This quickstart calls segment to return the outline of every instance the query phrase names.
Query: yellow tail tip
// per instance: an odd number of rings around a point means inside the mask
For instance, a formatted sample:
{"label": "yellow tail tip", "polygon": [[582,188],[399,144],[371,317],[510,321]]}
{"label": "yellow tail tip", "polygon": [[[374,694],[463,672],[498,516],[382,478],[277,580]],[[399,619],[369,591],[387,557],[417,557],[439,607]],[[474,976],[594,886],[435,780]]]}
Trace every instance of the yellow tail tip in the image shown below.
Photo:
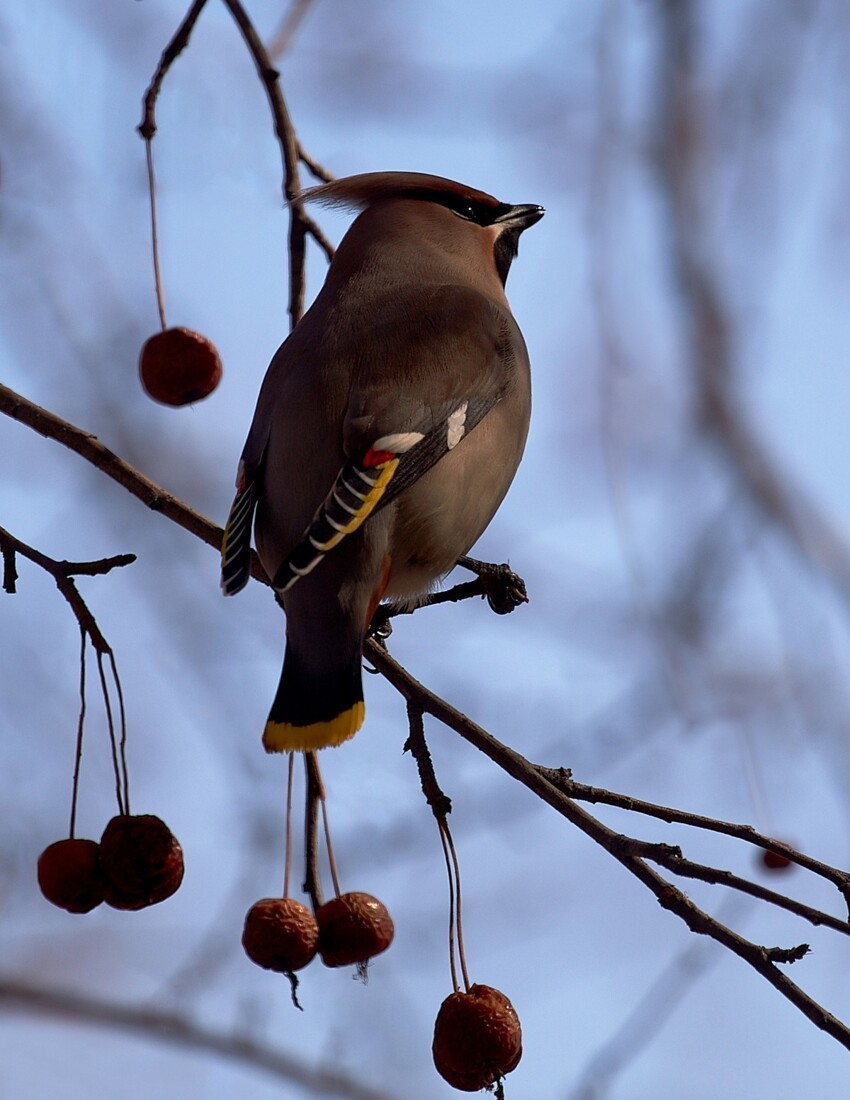
{"label": "yellow tail tip", "polygon": [[312,751],[328,747],[336,746],[353,737],[362,725],[365,718],[365,705],[363,701],[359,701],[350,708],[330,720],[304,725],[296,725],[285,722],[267,721],[263,735],[263,744],[266,752]]}

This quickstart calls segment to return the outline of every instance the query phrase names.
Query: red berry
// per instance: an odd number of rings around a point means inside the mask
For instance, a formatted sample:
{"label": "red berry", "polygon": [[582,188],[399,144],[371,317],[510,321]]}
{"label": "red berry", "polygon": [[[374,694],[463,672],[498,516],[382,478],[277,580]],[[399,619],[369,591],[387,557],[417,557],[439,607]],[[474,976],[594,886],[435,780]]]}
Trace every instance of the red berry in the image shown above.
{"label": "red berry", "polygon": [[101,865],[108,881],[105,899],[108,904],[119,909],[139,909],[163,901],[174,893],[182,882],[184,866],[181,846],[163,821],[154,815],[118,815],[107,824],[100,842]]}
{"label": "red berry", "polygon": [[492,987],[473,985],[467,993],[458,992],[448,996],[441,1006],[436,1019],[432,1050],[435,1066],[443,1078],[454,1087],[466,1091],[475,1091],[489,1086],[516,1067],[522,1055],[522,1038],[520,1021],[508,998]]}
{"label": "red berry", "polygon": [[39,857],[37,868],[38,883],[44,897],[53,904],[72,913],[86,913],[103,903],[106,883],[99,859],[99,847],[96,841],[85,839],[65,839],[56,842],[47,847]]}
{"label": "red berry", "polygon": [[223,376],[220,356],[211,341],[201,334],[186,328],[176,327],[157,333],[146,341],[140,353],[139,372],[143,387],[154,400],[170,406],[180,406],[203,399],[214,391]]}
{"label": "red berry", "polygon": [[388,910],[379,900],[365,893],[353,892],[335,897],[320,907],[315,914],[319,929],[319,952],[326,966],[335,967],[364,963],[390,946],[394,935],[394,926]]}
{"label": "red berry", "polygon": [[319,929],[315,918],[308,908],[292,898],[264,898],[255,903],[247,913],[242,938],[243,948],[250,959],[260,967],[279,972],[294,972],[306,966],[316,955],[319,937]]}
{"label": "red berry", "polygon": [[768,850],[763,850],[761,856],[761,860],[764,867],[771,871],[780,871],[788,869],[792,866],[792,861],[786,856],[779,853]]}

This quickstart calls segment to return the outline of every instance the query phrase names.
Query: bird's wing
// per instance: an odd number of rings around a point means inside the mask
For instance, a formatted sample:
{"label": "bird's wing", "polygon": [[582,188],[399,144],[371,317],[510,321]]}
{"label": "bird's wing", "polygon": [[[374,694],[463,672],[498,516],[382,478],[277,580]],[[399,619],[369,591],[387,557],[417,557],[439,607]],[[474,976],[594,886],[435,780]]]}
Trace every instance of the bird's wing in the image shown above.
{"label": "bird's wing", "polygon": [[221,550],[221,589],[225,596],[235,595],[248,583],[251,569],[251,535],[259,493],[259,480],[261,476],[276,402],[282,377],[285,373],[287,360],[279,352],[266,374],[259,396],[254,416],[238,466],[236,481],[236,492],[225,527]]}
{"label": "bird's wing", "polygon": [[360,354],[361,365],[355,369],[348,409],[343,430],[345,452],[349,455],[305,532],[279,568],[272,583],[283,592],[316,567],[326,554],[416,481],[465,438],[509,390],[514,374],[517,329],[509,316],[487,298],[464,287],[444,286],[398,294],[377,315],[380,319],[370,328],[368,349]]}
{"label": "bird's wing", "polygon": [[245,587],[250,576],[251,566],[251,535],[253,519],[256,507],[256,478],[247,475],[244,463],[240,462],[236,493],[225,528],[221,549],[221,589],[225,596],[234,595]]}

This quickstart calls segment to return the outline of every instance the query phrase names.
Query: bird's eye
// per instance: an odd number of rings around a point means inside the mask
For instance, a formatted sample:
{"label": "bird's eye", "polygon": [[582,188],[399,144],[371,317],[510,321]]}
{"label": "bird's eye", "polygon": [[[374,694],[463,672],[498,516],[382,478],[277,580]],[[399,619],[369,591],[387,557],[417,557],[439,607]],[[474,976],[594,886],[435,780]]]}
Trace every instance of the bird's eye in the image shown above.
{"label": "bird's eye", "polygon": [[476,204],[471,201],[459,200],[453,207],[455,213],[467,220],[478,223],[480,222],[479,212]]}

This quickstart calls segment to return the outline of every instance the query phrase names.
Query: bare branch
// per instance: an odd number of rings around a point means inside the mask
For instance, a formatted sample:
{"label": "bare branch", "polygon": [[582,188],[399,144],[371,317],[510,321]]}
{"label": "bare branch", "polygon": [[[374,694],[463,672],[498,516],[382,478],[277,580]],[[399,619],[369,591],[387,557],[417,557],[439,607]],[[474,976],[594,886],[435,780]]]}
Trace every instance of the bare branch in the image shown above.
{"label": "bare branch", "polygon": [[0,550],[7,559],[9,555],[20,554],[49,573],[53,578],[60,592],[69,604],[83,632],[89,636],[98,655],[108,654],[112,652],[92,613],[83,599],[72,579],[73,574],[97,575],[107,573],[113,568],[127,565],[135,561],[137,556],[131,554],[121,555],[96,561],[75,563],[66,561],[58,562],[16,538],[4,529],[0,527]]}
{"label": "bare branch", "polygon": [[653,817],[669,823],[678,823],[728,835],[784,857],[833,883],[842,895],[850,910],[850,873],[830,866],[800,852],[784,842],[765,836],[748,825],[734,823],[648,802],[636,798],[580,783],[573,779],[569,769],[555,769],[537,766],[537,770],[569,797],[593,803],[601,803]]}
{"label": "bare branch", "polygon": [[[303,313],[305,278],[305,240],[308,235],[314,238],[329,260],[333,254],[333,247],[319,227],[304,211],[299,196],[302,189],[299,172],[299,161],[303,157],[279,82],[279,74],[240,0],[223,0],[237,25],[255,64],[256,69],[267,95],[281,152],[283,171],[283,195],[290,211],[290,226],[288,244],[290,287],[289,308],[291,327],[295,326]],[[153,191],[151,157],[151,142],[156,132],[155,107],[165,76],[173,63],[186,46],[206,0],[196,0],[163,53],[144,97],[143,118],[138,130],[147,145],[153,219]],[[164,328],[164,312],[158,283],[158,302]]]}
{"label": "bare branch", "polygon": [[290,284],[290,296],[289,309],[292,329],[303,314],[305,279],[305,238],[312,234],[326,253],[332,255],[332,247],[310,217],[305,214],[299,195],[302,190],[299,171],[299,148],[297,138],[279,82],[279,73],[274,67],[267,51],[239,0],[223,0],[234,19],[252,56],[259,76],[265,88],[274,121],[275,131],[281,151],[284,175],[283,192],[291,213],[288,249]]}
{"label": "bare branch", "polygon": [[139,132],[146,142],[150,142],[156,133],[155,108],[163,80],[174,61],[187,46],[196,22],[207,0],[194,0],[187,14],[163,52],[153,77],[143,98],[143,118],[138,128]]}
{"label": "bare branch", "polygon": [[[48,438],[55,440],[79,455],[135,496],[151,510],[158,512],[214,548],[220,550],[223,533],[221,528],[177,498],[109,450],[94,436],[29,401],[0,383],[0,411]],[[255,553],[252,560],[252,576],[264,583],[269,583]]]}
{"label": "bare branch", "polygon": [[301,161],[312,175],[323,182],[330,182],[336,178],[332,172],[321,164],[306,151],[299,141],[298,146],[298,154]]}
{"label": "bare branch", "polygon": [[785,949],[766,948],[750,942],[699,908],[682,892],[649,867],[630,847],[631,839],[616,833],[579,807],[540,774],[539,770],[521,755],[502,743],[418,682],[371,639],[366,646],[369,658],[388,680],[408,700],[414,699],[420,707],[459,734],[515,779],[524,785],[607,851],[654,893],[660,905],[678,916],[692,932],[712,938],[748,963],[817,1026],[850,1051],[850,1029],[816,1002],[777,968],[777,962],[789,962],[803,956],[803,945]]}
{"label": "bare branch", "polygon": [[190,1051],[202,1051],[232,1062],[240,1063],[288,1084],[296,1084],[312,1096],[337,1097],[343,1100],[396,1100],[390,1094],[367,1086],[341,1073],[312,1067],[305,1061],[284,1053],[249,1036],[217,1030],[194,1022],[180,1014],[133,1005],[38,985],[8,977],[0,979],[0,1009],[23,1011],[86,1023],[93,1026],[125,1033]]}

